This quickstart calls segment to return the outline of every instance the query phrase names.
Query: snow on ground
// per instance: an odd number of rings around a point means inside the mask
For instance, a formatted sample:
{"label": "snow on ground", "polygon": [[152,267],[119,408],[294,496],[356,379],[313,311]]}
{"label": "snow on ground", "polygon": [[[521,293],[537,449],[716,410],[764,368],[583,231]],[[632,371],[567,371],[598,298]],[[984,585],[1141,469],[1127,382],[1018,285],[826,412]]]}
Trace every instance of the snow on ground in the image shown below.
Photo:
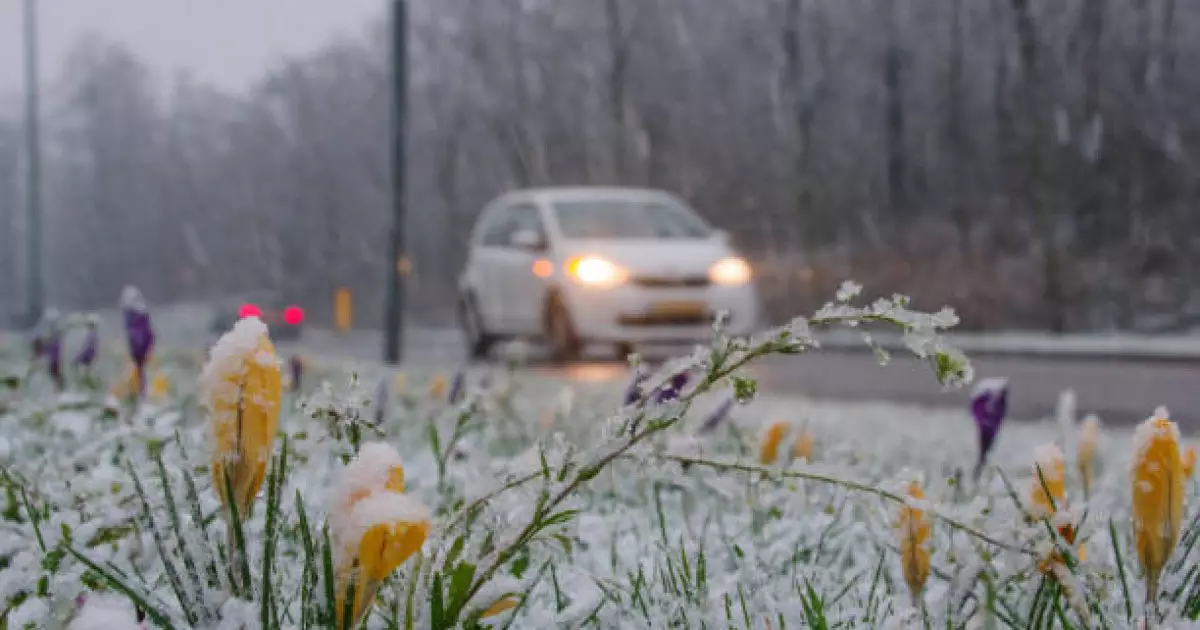
{"label": "snow on ground", "polygon": [[[1089,357],[1124,357],[1132,359],[1177,359],[1200,360],[1200,329],[1191,332],[1150,334],[1128,333],[1083,333],[1055,335],[1040,331],[1003,331],[980,333],[957,333],[946,336],[952,344],[968,353],[1034,356]],[[821,337],[823,344],[831,348],[862,348],[860,335],[843,330]],[[904,347],[897,336],[885,333],[875,335],[876,340],[890,350]]]}
{"label": "snow on ground", "polygon": [[[738,627],[1022,627],[1135,627],[1148,606],[1130,528],[1130,430],[1103,429],[1087,498],[1075,462],[1075,418],[1005,424],[982,480],[970,479],[977,455],[975,428],[966,410],[765,397],[732,408],[710,433],[701,429],[732,395],[725,388],[687,402],[650,403],[645,418],[622,404],[623,386],[588,384],[568,388],[561,380],[501,370],[468,374],[465,396],[451,404],[445,376],[413,371],[402,378],[375,365],[310,364],[303,392],[285,395],[280,426],[292,452],[277,516],[282,522],[270,590],[278,596],[278,627],[301,627],[300,594],[309,577],[295,494],[302,495],[312,534],[347,499],[336,489],[355,434],[393,446],[403,464],[407,515],[432,514],[420,567],[410,558],[380,590],[368,628],[388,628],[392,613],[410,611],[416,628],[433,628],[434,601],[453,602],[453,575],[497,564],[495,575],[462,609],[477,612],[514,593],[519,604],[484,621],[520,628]],[[186,552],[203,559],[227,537],[207,472],[209,429],[196,401],[200,356],[165,354],[151,371],[170,378],[170,392],[144,403],[113,408],[104,392],[120,371],[120,360],[109,355],[98,370],[99,390],[79,384],[60,397],[37,375],[0,394],[0,430],[11,458],[0,467],[8,492],[0,506],[0,593],[9,619],[49,629],[127,621],[115,587],[64,549],[71,548],[100,567],[111,566],[177,628],[260,627],[259,586],[233,600],[227,579],[180,602],[172,580],[187,582]],[[1194,568],[1196,488],[1189,481],[1183,541],[1164,571],[1153,626],[1184,627],[1178,616],[1200,613],[1200,592]],[[1028,519],[1021,503],[1034,491],[1034,457],[1047,442],[1063,446],[1068,481],[1053,524],[1077,529],[1078,538],[1056,550],[1046,523]],[[906,503],[932,519],[929,576],[915,599],[906,585],[894,522],[910,480],[923,486],[925,499]],[[261,584],[267,482],[246,529],[252,583]],[[774,420],[787,423],[774,461],[761,462],[760,434]],[[683,419],[625,451],[619,448],[630,432],[681,414]],[[188,507],[185,471],[199,485],[199,512],[215,518],[201,528]],[[536,518],[540,507],[574,481],[581,481],[548,518]],[[160,449],[174,503],[168,503],[152,454]],[[145,520],[131,468],[147,498],[157,527]],[[188,622],[186,612],[204,608],[224,618]],[[5,372],[24,375],[29,367],[10,354]],[[801,436],[812,436],[807,458],[794,458]],[[379,382],[389,401],[375,421]],[[528,477],[522,485],[501,492],[504,483]],[[461,511],[478,500],[480,513]]]}

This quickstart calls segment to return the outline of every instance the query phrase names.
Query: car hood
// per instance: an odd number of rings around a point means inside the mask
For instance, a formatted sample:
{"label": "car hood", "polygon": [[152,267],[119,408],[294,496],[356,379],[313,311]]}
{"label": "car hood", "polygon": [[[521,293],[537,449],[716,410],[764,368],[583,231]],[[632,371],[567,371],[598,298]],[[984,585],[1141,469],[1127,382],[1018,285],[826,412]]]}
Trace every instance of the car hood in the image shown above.
{"label": "car hood", "polygon": [[581,255],[594,255],[603,257],[637,274],[671,277],[706,274],[711,265],[722,258],[734,254],[726,242],[715,239],[703,240],[646,240],[577,240],[564,243],[565,257]]}

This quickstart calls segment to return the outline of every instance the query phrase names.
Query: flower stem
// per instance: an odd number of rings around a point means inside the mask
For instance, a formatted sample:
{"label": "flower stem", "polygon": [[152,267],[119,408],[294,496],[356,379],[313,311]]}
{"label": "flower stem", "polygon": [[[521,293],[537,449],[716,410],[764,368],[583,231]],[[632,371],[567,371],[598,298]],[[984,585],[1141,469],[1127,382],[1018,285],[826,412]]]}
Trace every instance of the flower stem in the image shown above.
{"label": "flower stem", "polygon": [[[871,494],[892,502],[903,504],[907,502],[904,497],[874,486],[819,473],[796,470],[778,470],[761,466],[734,462],[723,462],[693,457],[670,455],[657,455],[661,458],[681,464],[700,466],[720,470],[762,474],[766,477],[793,478],[802,479],[835,485],[851,490]],[[983,532],[944,514],[928,509],[929,514],[952,527],[991,545],[1008,550],[1029,553],[1027,550],[1019,549],[995,539]]]}

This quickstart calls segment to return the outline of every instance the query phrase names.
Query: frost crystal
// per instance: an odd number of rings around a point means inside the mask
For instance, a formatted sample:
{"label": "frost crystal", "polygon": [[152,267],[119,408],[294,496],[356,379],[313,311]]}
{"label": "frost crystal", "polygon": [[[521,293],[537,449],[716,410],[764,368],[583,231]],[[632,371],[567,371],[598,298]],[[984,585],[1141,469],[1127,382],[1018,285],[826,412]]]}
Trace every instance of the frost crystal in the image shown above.
{"label": "frost crystal", "polygon": [[851,280],[846,280],[841,285],[837,291],[836,298],[839,302],[846,302],[860,295],[863,289],[862,285]]}

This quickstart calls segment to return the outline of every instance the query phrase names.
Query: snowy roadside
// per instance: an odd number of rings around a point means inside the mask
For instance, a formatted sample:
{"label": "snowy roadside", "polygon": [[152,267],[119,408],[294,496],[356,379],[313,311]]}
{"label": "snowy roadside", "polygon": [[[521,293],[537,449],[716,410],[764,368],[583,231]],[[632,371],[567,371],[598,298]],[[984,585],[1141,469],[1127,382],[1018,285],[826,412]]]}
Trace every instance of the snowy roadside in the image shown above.
{"label": "snowy roadside", "polygon": [[[956,346],[971,355],[1018,356],[1087,360],[1200,363],[1200,331],[1156,334],[1122,333],[1094,333],[1055,335],[1041,331],[999,331],[978,333],[951,333],[944,336]],[[216,339],[211,327],[212,305],[200,302],[156,306],[154,310],[155,326],[164,342],[179,347],[208,346]],[[342,355],[357,359],[376,356],[380,332],[371,330],[356,330],[345,336],[315,327],[308,330],[302,346],[310,346],[317,352]],[[449,363],[461,355],[457,332],[451,328],[438,328],[412,323],[409,328],[409,346],[413,346],[422,359],[436,359],[438,363]],[[859,331],[837,330],[816,336],[827,350],[861,352],[866,350]],[[99,311],[102,339],[118,338],[122,335],[119,311]],[[871,334],[873,340],[886,349],[896,351],[905,349],[901,336],[893,333],[880,332]],[[18,331],[0,329],[0,346],[19,343],[23,335]],[[337,347],[344,344],[351,346],[348,350]]]}
{"label": "snowy roadside", "polygon": [[[1054,335],[1035,331],[1012,331],[1008,332],[947,334],[946,339],[969,355],[1020,356],[1087,360],[1173,362],[1200,362],[1200,334],[1141,334],[1131,333]],[[862,334],[849,331],[837,331],[819,336],[824,348],[831,350],[863,351]],[[875,342],[888,350],[897,351],[905,348],[900,335],[882,333],[871,335]]]}

